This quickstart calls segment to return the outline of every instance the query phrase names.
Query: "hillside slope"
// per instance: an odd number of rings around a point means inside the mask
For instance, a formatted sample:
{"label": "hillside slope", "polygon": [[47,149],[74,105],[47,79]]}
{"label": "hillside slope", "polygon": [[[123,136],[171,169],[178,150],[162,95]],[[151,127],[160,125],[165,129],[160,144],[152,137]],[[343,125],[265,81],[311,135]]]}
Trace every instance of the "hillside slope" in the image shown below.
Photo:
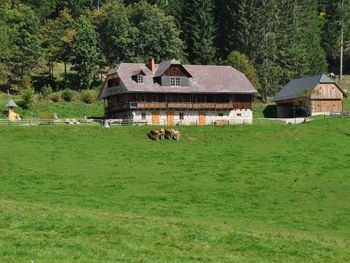
{"label": "hillside slope", "polygon": [[180,127],[183,137],[179,143],[167,141],[156,142],[146,139],[147,127],[114,127],[108,130],[97,127],[68,127],[64,126],[40,127],[0,127],[0,209],[0,262],[123,262],[346,262],[350,261],[350,215],[349,211],[350,189],[350,122],[346,119],[325,119],[299,126],[273,125],[223,127]]}

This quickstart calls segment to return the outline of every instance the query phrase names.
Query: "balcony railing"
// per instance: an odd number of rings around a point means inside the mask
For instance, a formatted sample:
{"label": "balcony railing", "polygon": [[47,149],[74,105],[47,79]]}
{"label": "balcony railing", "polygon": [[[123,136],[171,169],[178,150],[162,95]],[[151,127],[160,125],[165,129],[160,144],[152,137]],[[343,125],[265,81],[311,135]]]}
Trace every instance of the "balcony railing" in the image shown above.
{"label": "balcony railing", "polygon": [[110,112],[126,110],[137,109],[179,109],[185,110],[183,109],[196,110],[222,110],[245,109],[251,109],[251,102],[244,102],[222,103],[191,103],[187,102],[183,103],[163,102],[130,102],[128,103],[121,103],[107,107],[106,111]]}

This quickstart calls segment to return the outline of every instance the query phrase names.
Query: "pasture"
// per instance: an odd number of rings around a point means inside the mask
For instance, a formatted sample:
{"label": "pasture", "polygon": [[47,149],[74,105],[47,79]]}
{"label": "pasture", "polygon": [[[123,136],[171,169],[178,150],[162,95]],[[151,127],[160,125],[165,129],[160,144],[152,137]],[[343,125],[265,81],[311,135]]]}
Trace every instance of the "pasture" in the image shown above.
{"label": "pasture", "polygon": [[182,134],[180,142],[163,140],[158,142],[151,141],[145,136],[150,127],[114,127],[107,129],[95,126],[41,126],[36,127],[0,126],[0,262],[118,262],[350,262],[350,121],[346,119],[323,119],[297,126],[276,124],[268,125],[217,127],[178,127]]}

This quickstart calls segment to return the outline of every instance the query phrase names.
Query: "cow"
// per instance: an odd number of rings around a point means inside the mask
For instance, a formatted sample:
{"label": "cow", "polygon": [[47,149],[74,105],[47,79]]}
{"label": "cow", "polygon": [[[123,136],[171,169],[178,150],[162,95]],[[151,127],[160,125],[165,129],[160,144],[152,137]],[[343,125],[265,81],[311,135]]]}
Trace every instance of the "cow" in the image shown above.
{"label": "cow", "polygon": [[164,129],[161,129],[160,132],[160,139],[164,139],[164,138],[166,134]]}
{"label": "cow", "polygon": [[180,132],[175,130],[173,133],[173,138],[178,141],[180,140],[180,134],[181,136]]}
{"label": "cow", "polygon": [[173,139],[173,134],[175,130],[173,129],[165,129],[165,138],[169,140],[172,139]]}
{"label": "cow", "polygon": [[147,135],[148,135],[149,138],[157,141],[161,138],[161,132],[157,130],[150,130]]}

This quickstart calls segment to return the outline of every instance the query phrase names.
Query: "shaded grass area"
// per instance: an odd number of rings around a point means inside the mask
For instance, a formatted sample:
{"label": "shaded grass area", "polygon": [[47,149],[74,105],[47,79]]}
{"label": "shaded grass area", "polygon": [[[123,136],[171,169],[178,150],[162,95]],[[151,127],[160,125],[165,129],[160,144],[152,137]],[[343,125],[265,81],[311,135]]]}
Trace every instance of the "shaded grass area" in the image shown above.
{"label": "shaded grass area", "polygon": [[40,262],[199,262],[253,262],[289,261],[294,262],[344,262],[350,260],[350,191],[350,121],[343,119],[325,119],[299,126],[275,125],[221,127],[179,127],[184,137],[179,143],[167,141],[157,142],[149,141],[145,135],[148,127],[114,127],[108,130],[97,127],[0,127],[0,207],[0,261],[13,262],[34,260]]}

